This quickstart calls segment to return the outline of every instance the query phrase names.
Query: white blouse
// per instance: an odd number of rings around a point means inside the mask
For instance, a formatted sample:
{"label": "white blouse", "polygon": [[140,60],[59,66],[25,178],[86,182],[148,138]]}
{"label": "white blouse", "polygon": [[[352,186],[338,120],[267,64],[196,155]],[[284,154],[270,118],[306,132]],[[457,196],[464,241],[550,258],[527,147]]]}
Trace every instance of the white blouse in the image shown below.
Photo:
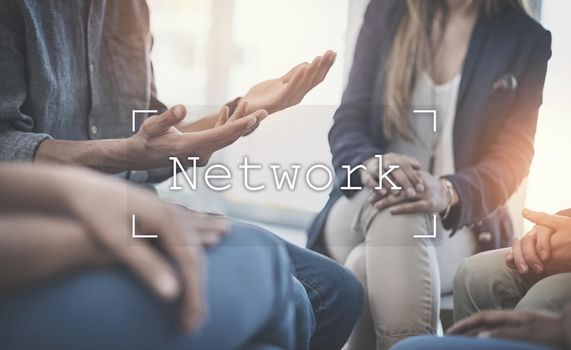
{"label": "white blouse", "polygon": [[[411,102],[415,109],[419,107],[429,107],[437,110],[436,125],[436,132],[424,129],[420,130],[415,130],[428,152],[423,152],[424,156],[433,159],[420,163],[428,164],[429,171],[437,177],[455,173],[453,133],[461,75],[457,75],[448,82],[439,85],[434,83],[428,74],[423,72],[417,81],[412,97]],[[463,259],[475,253],[477,249],[477,242],[470,228],[464,227],[452,237],[449,237],[450,232],[442,229],[442,238],[434,242],[438,259],[442,294],[452,292],[454,274]],[[413,118],[429,118],[418,115]],[[423,125],[423,123],[412,123],[412,125]]]}

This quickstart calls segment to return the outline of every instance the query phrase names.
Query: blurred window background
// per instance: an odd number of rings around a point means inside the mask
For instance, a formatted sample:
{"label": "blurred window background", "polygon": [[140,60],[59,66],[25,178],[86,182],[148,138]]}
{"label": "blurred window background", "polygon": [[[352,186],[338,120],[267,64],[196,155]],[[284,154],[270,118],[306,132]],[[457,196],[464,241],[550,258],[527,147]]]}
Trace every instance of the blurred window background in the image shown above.
{"label": "blurred window background", "polygon": [[[328,192],[315,192],[304,184],[305,170],[315,163],[330,163],[327,134],[332,122],[332,116],[340,100],[352,58],[355,41],[367,0],[149,0],[154,41],[153,57],[159,97],[168,105],[182,103],[189,105],[190,117],[195,118],[216,110],[225,103],[245,93],[254,83],[281,76],[297,63],[309,61],[329,48],[338,52],[338,59],[324,83],[311,92],[300,105],[269,117],[256,132],[217,154],[211,162],[223,162],[235,173],[232,189],[223,193],[215,193],[202,184],[196,192],[186,189],[180,192],[162,191],[163,196],[199,209],[223,212],[240,218],[301,231],[326,201]],[[565,0],[532,1],[536,14],[541,13],[541,22],[553,33],[553,56],[550,62],[536,140],[536,154],[527,186],[526,204],[532,208],[550,211],[571,206],[571,120],[567,101],[571,93],[571,46],[567,37],[571,30],[568,19],[571,3]],[[302,165],[297,189],[277,191],[274,187],[270,164],[278,164],[287,169],[294,164]],[[264,169],[251,171],[251,184],[266,183],[266,190],[249,194],[242,186],[243,179],[236,166],[247,155],[251,162],[264,164]],[[314,177],[315,183],[323,183],[325,178],[316,172]],[[160,189],[168,189],[168,184],[163,184]],[[303,238],[297,237],[297,242],[302,244]]]}

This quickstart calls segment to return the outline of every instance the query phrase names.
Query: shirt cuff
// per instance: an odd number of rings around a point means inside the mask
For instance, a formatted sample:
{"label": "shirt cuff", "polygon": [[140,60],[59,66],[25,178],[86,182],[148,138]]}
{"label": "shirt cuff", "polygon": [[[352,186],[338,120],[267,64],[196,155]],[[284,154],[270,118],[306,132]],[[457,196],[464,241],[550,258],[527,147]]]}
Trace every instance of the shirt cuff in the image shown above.
{"label": "shirt cuff", "polygon": [[45,140],[52,138],[47,134],[34,133],[9,130],[0,132],[0,161],[18,161],[31,162],[34,160],[35,154],[40,143]]}

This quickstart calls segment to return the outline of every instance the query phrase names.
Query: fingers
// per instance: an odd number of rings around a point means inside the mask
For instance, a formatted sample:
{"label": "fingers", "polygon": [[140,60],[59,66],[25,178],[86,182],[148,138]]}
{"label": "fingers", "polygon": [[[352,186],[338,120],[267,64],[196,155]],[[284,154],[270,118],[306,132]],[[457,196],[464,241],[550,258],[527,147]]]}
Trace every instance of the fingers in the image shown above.
{"label": "fingers", "polygon": [[308,63],[304,63],[301,67],[299,67],[287,82],[286,93],[288,95],[296,92],[296,95],[302,88],[304,81],[304,77],[306,77],[306,73],[310,66]]}
{"label": "fingers", "polygon": [[259,110],[246,117],[236,120],[233,122],[227,122],[226,124],[219,127],[187,135],[185,135],[193,145],[197,145],[208,151],[206,153],[212,153],[233,143],[254,127],[261,120],[267,117],[268,113],[264,110]]}
{"label": "fingers", "polygon": [[571,218],[566,217],[557,215],[551,215],[546,213],[533,211],[527,208],[523,210],[523,216],[530,221],[538,225],[541,225],[549,227],[553,229],[558,229],[561,225],[570,224],[571,222]]}
{"label": "fingers", "polygon": [[192,330],[199,326],[204,316],[203,276],[202,251],[201,247],[191,246],[169,246],[166,248],[170,256],[174,258],[180,271],[183,286],[182,291],[181,323],[185,329]]}
{"label": "fingers", "polygon": [[309,91],[315,86],[314,81],[316,81],[321,66],[323,62],[323,57],[317,56],[308,67],[305,71],[302,81],[301,87],[301,91],[304,96]]}
{"label": "fingers", "polygon": [[551,237],[554,232],[551,228],[544,226],[536,226],[536,251],[538,252],[539,256],[542,261],[547,261],[551,254]]}
{"label": "fingers", "polygon": [[182,105],[176,105],[160,115],[151,116],[144,121],[141,127],[146,134],[150,136],[158,136],[166,132],[170,127],[179,123],[185,118],[186,114],[186,108]]}
{"label": "fingers", "polygon": [[522,314],[518,312],[501,310],[495,310],[493,311],[484,311],[462,320],[456,323],[448,329],[447,334],[456,335],[460,335],[465,334],[477,329],[488,328],[505,324],[513,324],[517,323]]}
{"label": "fingers", "polygon": [[312,87],[313,87],[323,82],[329,71],[335,62],[337,55],[334,51],[328,50],[323,56],[321,61],[317,72],[312,83]]}
{"label": "fingers", "polygon": [[231,122],[235,121],[242,118],[246,115],[249,105],[247,101],[243,100],[238,103],[238,104],[235,110],[229,118],[228,121]]}
{"label": "fingers", "polygon": [[378,186],[378,182],[375,176],[371,174],[368,170],[362,171],[362,173],[361,180],[363,184],[364,185],[369,188],[374,188]]}
{"label": "fingers", "polygon": [[401,203],[407,200],[402,191],[397,194],[392,194],[385,197],[381,199],[374,204],[374,207],[379,211],[383,210]]}
{"label": "fingers", "polygon": [[136,246],[130,246],[115,252],[120,260],[124,262],[136,275],[140,277],[147,286],[159,297],[166,300],[171,300],[175,298],[180,294],[181,288],[178,278],[174,270],[158,252],[153,248],[147,245],[138,245]]}
{"label": "fingers", "polygon": [[543,272],[544,268],[543,264],[536,251],[536,233],[534,229],[531,232],[522,237],[521,242],[520,240],[523,257],[526,264],[534,273],[539,274]]}
{"label": "fingers", "polygon": [[520,274],[527,274],[529,270],[529,267],[525,261],[522,249],[521,242],[519,239],[515,239],[517,240],[514,240],[513,247],[512,245],[514,256],[514,260],[516,268]]}
{"label": "fingers", "polygon": [[505,258],[505,262],[507,266],[513,269],[516,269],[515,264],[513,249],[511,249],[506,253]]}
{"label": "fingers", "polygon": [[228,121],[229,117],[229,107],[225,105],[225,106],[222,107],[218,115],[218,117],[215,127],[218,127],[224,125]]}
{"label": "fingers", "polygon": [[298,70],[303,69],[303,68],[308,66],[308,62],[304,62],[299,64],[294,67],[283,76],[282,76],[281,80],[285,83],[289,83],[291,79],[295,76],[298,71]]}
{"label": "fingers", "polygon": [[392,165],[399,165],[399,169],[390,174],[400,187],[402,187],[408,197],[412,198],[416,196],[418,192],[424,192],[424,184],[419,171],[420,169],[420,163],[414,158],[406,156],[394,154],[387,154],[383,159],[383,167],[386,171]]}
{"label": "fingers", "polygon": [[178,268],[182,286],[181,294],[182,298],[181,312],[180,317],[182,326],[186,330],[193,330],[201,323],[204,314],[203,283],[202,248],[198,243],[199,239],[195,234],[196,244],[187,244],[185,238],[188,234],[181,224],[177,216],[180,212],[178,208],[173,208],[167,214],[162,222],[159,237],[163,247],[168,255],[174,260]]}
{"label": "fingers", "polygon": [[395,205],[391,208],[390,213],[394,215],[399,215],[417,213],[421,212],[426,213],[430,212],[430,205],[424,200],[419,200],[419,201],[403,203]]}
{"label": "fingers", "polygon": [[412,169],[407,163],[400,165],[400,168],[395,171],[391,174],[396,183],[401,187],[408,198],[413,198],[417,196],[417,192],[423,192],[424,188],[421,177],[417,171]]}
{"label": "fingers", "polygon": [[202,217],[201,219],[195,220],[194,226],[198,231],[202,233],[209,234],[223,235],[227,233],[230,229],[230,221],[225,217],[220,215],[200,214]]}
{"label": "fingers", "polygon": [[188,244],[197,244],[194,232],[198,233],[200,241],[199,243],[205,246],[212,246],[218,244],[226,234],[228,234],[230,227],[230,221],[225,217],[221,215],[206,214],[193,212],[185,208],[180,209],[181,217],[184,221],[184,225],[192,231],[189,235],[193,236],[187,238]]}
{"label": "fingers", "polygon": [[477,337],[484,338],[508,339],[513,340],[524,340],[528,339],[529,335],[529,330],[524,327],[519,326],[508,326],[504,327],[498,327],[484,332]]}
{"label": "fingers", "polygon": [[411,157],[405,156],[406,159],[408,164],[415,170],[421,170],[421,164],[416,159]]}

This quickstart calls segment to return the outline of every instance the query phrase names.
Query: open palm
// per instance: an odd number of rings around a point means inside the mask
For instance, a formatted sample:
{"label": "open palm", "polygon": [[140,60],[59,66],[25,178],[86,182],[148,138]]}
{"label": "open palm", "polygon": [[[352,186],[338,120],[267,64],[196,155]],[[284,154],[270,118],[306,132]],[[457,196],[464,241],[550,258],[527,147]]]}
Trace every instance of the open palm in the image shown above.
{"label": "open palm", "polygon": [[249,105],[251,110],[263,109],[269,112],[270,114],[282,110],[300,103],[307,93],[324,80],[331,67],[335,61],[336,53],[332,51],[328,51],[321,56],[316,57],[311,63],[303,63],[296,66],[283,76],[279,78],[265,81],[258,84],[251,88],[243,98]]}

